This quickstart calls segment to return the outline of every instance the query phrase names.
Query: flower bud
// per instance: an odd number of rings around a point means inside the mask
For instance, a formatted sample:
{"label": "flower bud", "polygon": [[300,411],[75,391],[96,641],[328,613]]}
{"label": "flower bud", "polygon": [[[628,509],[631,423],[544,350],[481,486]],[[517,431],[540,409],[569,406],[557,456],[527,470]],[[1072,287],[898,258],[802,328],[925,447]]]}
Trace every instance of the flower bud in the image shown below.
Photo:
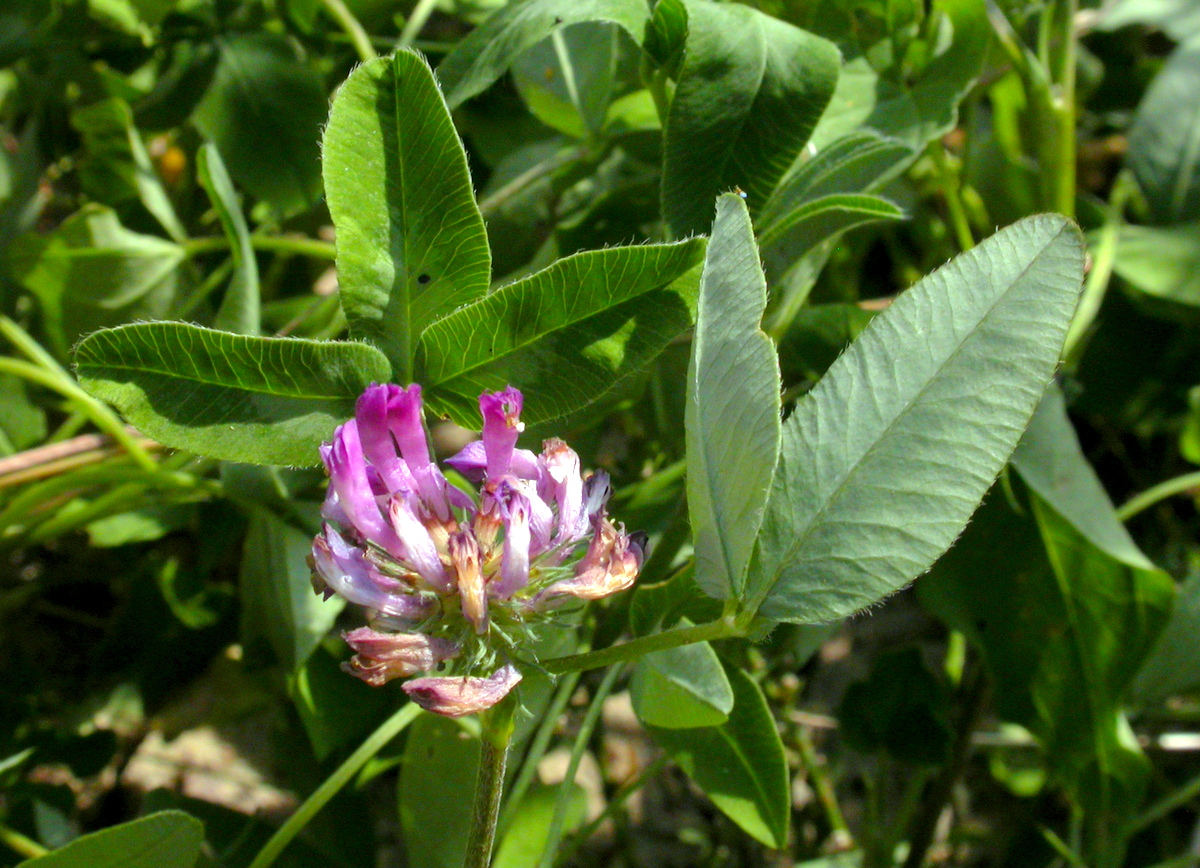
{"label": "flower bud", "polygon": [[451,717],[460,717],[490,708],[504,698],[521,680],[521,674],[511,665],[505,665],[487,678],[461,676],[423,677],[404,683],[403,688],[413,701],[428,711]]}
{"label": "flower bud", "polygon": [[394,678],[407,677],[419,672],[432,670],[442,661],[456,657],[460,651],[457,645],[444,639],[416,633],[381,633],[366,626],[343,634],[343,639],[358,653],[343,668],[373,686],[379,686]]}

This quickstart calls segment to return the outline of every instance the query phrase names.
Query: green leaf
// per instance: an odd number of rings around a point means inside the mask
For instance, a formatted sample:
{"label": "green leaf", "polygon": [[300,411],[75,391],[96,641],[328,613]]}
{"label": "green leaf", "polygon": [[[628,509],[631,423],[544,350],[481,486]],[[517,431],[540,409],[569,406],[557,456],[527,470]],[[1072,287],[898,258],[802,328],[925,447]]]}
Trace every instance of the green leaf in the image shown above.
{"label": "green leaf", "polygon": [[61,357],[78,338],[97,329],[139,319],[159,319],[169,313],[181,281],[179,268],[185,257],[182,247],[158,237],[135,233],[123,227],[114,212],[99,205],[87,205],[47,236],[24,236],[16,242],[10,256],[13,276],[38,298],[52,346]]}
{"label": "green leaf", "polygon": [[686,0],[689,29],[686,52],[666,122],[662,182],[663,213],[674,237],[707,231],[713,219],[713,202],[717,195],[738,185],[747,192],[750,211],[755,214],[800,152],[834,91],[838,75],[839,55],[832,43],[748,7],[700,0]]}
{"label": "green leaf", "polygon": [[30,400],[25,382],[12,374],[0,374],[0,404],[5,410],[0,416],[0,458],[34,446],[44,439],[47,433],[46,413]]}
{"label": "green leaf", "polygon": [[697,583],[714,597],[739,596],[768,495],[780,447],[780,375],[774,344],[760,328],[767,292],[747,205],[735,194],[724,194],[717,201],[717,211],[701,277],[697,322],[687,380],[686,437],[688,506],[695,548]]}
{"label": "green leaf", "polygon": [[309,209],[319,201],[321,195],[319,137],[327,110],[327,100],[321,78],[298,59],[290,42],[280,35],[262,32],[231,32],[218,37],[219,59],[207,92],[192,116],[203,135],[216,144],[231,175],[244,190],[268,203],[282,216]]}
{"label": "green leaf", "polygon": [[1130,129],[1127,165],[1133,172],[1146,198],[1154,223],[1173,223],[1200,218],[1200,108],[1194,97],[1200,85],[1200,41],[1192,41],[1173,52],[1142,98]]}
{"label": "green leaf", "polygon": [[635,713],[643,724],[671,729],[684,729],[715,726],[725,723],[734,704],[734,694],[716,652],[705,642],[646,654],[636,662],[630,687],[630,695]]}
{"label": "green leaf", "polygon": [[229,240],[234,273],[213,322],[215,328],[245,335],[257,335],[260,331],[261,307],[258,268],[247,225],[234,189],[216,146],[206,142],[199,150],[197,158],[197,170],[198,180],[207,193],[219,218],[223,231]]}
{"label": "green leaf", "polygon": [[420,337],[417,379],[428,387],[427,398],[432,408],[467,426],[477,426],[477,397],[483,390],[499,390],[511,383],[525,391],[525,422],[532,424],[559,419],[597,401],[636,374],[691,324],[704,238],[675,243],[586,251],[557,261],[548,268],[506,286],[434,323]]}
{"label": "green leaf", "polygon": [[583,139],[595,137],[603,131],[615,84],[619,51],[619,29],[614,23],[593,21],[554,29],[550,36],[518,57],[512,65],[513,81],[531,112],[549,126],[572,137]]}
{"label": "green leaf", "polygon": [[487,88],[507,71],[518,57],[551,34],[556,28],[589,21],[606,21],[620,25],[640,44],[650,12],[645,0],[522,0],[504,6],[458,43],[438,67],[437,74],[451,109]]}
{"label": "green leaf", "polygon": [[1200,8],[1190,0],[1118,0],[1111,4],[1106,4],[1097,26],[1100,30],[1114,30],[1134,24],[1150,25],[1165,32],[1176,42],[1183,42],[1200,32]]}
{"label": "green leaf", "polygon": [[337,231],[340,292],[352,334],[379,346],[390,359],[399,382],[413,380],[413,355],[417,337],[427,325],[487,293],[490,277],[490,254],[482,218],[474,199],[464,152],[430,68],[417,53],[403,51],[359,66],[336,94],[324,140],[324,177],[329,206]]}
{"label": "green leaf", "polygon": [[[520,804],[511,826],[498,848],[491,868],[526,868],[537,865],[545,847],[561,785],[549,786],[535,783]],[[587,815],[587,793],[580,785],[572,783],[562,830],[568,833],[581,826]]]}
{"label": "green leaf", "polygon": [[264,510],[252,510],[244,546],[240,575],[242,643],[259,660],[271,659],[291,673],[303,665],[323,637],[328,633],[345,602],[339,596],[326,601],[314,591],[307,559],[312,550],[312,535],[284,523]]}
{"label": "green leaf", "polygon": [[819,125],[812,135],[812,144],[819,153],[834,141],[859,128],[868,128],[897,139],[919,152],[929,142],[952,129],[956,122],[958,105],[979,75],[992,36],[983,0],[934,0],[932,14],[941,18],[941,26],[926,26],[925,31],[939,35],[937,44],[926,46],[931,58],[916,76],[905,76],[900,68],[883,75],[875,69],[866,54],[851,58],[845,64],[835,92]]}
{"label": "green leaf", "polygon": [[801,204],[762,231],[760,237],[763,253],[763,267],[768,280],[773,287],[781,286],[797,263],[823,243],[849,229],[874,222],[905,219],[906,213],[895,204],[878,196],[837,194],[824,196]]}
{"label": "green leaf", "polygon": [[377,689],[354,677],[349,677],[325,644],[318,644],[289,678],[289,692],[317,759],[323,761],[334,751],[351,744],[361,742],[386,714],[389,707],[389,698],[386,692]]}
{"label": "green leaf", "polygon": [[192,868],[198,859],[204,838],[204,829],[200,821],[181,811],[171,810],[160,812],[78,838],[59,850],[21,863],[22,868]]}
{"label": "green leaf", "polygon": [[784,426],[780,461],[749,573],[743,609],[769,619],[806,623],[835,620],[880,600],[925,572],[956,538],[1008,458],[1054,371],[1082,283],[1083,247],[1079,232],[1064,218],[1040,215],[1010,226],[919,282],[879,314],[799,405]]}
{"label": "green leaf", "polygon": [[187,236],[176,215],[174,208],[155,171],[140,135],[134,126],[132,112],[124,100],[112,97],[75,110],[71,116],[71,123],[81,134],[86,155],[79,163],[80,180],[85,191],[95,200],[114,206],[136,199],[150,212],[173,240],[182,242]]}
{"label": "green leaf", "polygon": [[1194,692],[1200,688],[1200,660],[1196,653],[1196,638],[1200,633],[1200,572],[1194,572],[1180,585],[1177,598],[1169,619],[1151,653],[1144,661],[1133,682],[1131,692],[1132,698],[1142,706],[1160,702],[1171,696]]}
{"label": "green leaf", "polygon": [[471,737],[453,720],[436,715],[420,715],[409,728],[399,780],[398,798],[400,821],[409,865],[413,868],[461,868],[464,862],[480,753],[480,740]]}
{"label": "green leaf", "polygon": [[673,759],[718,808],[751,837],[772,848],[782,848],[786,842],[791,805],[787,762],[774,720],[758,686],[737,667],[725,664],[725,670],[733,691],[734,704],[726,723],[710,728],[681,730],[677,729],[648,728],[654,739],[670,753]]}
{"label": "green leaf", "polygon": [[671,78],[678,78],[679,70],[683,60],[688,32],[688,21],[687,8],[683,0],[658,0],[654,5],[652,16],[646,27],[643,48],[657,66]]}
{"label": "green leaf", "polygon": [[370,346],[355,343],[238,336],[180,323],[135,324],[95,333],[77,345],[74,361],[81,384],[92,394],[115,405],[142,432],[170,446],[228,460],[267,464],[310,466],[318,464],[318,444],[329,439],[335,426],[352,415],[357,397],[372,382],[389,382],[390,368],[385,357]]}
{"label": "green leaf", "polygon": [[1114,259],[1114,270],[1119,276],[1136,289],[1150,296],[1181,304],[1200,306],[1200,222],[1167,226],[1145,226],[1125,225],[1120,228]]}

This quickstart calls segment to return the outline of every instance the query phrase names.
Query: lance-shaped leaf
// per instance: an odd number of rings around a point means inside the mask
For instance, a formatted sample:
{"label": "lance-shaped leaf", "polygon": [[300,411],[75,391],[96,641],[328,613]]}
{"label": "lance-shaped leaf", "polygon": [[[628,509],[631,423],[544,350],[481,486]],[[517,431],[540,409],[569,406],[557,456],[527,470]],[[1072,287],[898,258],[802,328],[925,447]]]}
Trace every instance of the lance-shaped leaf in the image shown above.
{"label": "lance-shaped leaf", "polygon": [[636,662],[630,687],[630,696],[637,718],[645,724],[670,729],[684,729],[716,726],[725,723],[734,703],[732,687],[716,653],[709,644],[704,642],[647,654]]}
{"label": "lance-shaped leaf", "polygon": [[483,391],[502,389],[509,383],[519,384],[525,396],[524,419],[529,425],[561,418],[593,403],[638,373],[692,322],[700,259],[703,255],[705,239],[692,239],[680,243],[612,248],[581,253],[560,260],[545,269],[502,288],[436,322],[420,336],[418,370],[430,406],[467,426],[478,424],[477,396]]}
{"label": "lance-shaped leaf", "polygon": [[146,323],[95,332],[79,344],[75,352],[76,369],[82,386],[94,395],[113,404],[142,432],[168,445],[227,460],[266,464],[309,466],[319,463],[318,446],[330,437],[335,426],[353,414],[356,397],[372,382],[388,382],[391,372],[386,357],[372,347],[357,343],[240,336],[181,323]]}
{"label": "lance-shaped leaf", "polygon": [[233,263],[233,274],[213,323],[216,328],[241,334],[256,335],[260,332],[261,303],[258,268],[247,225],[231,181],[217,148],[209,142],[199,149],[197,159],[197,177],[212,202],[224,232],[230,243],[230,250]]}
{"label": "lance-shaped leaf", "polygon": [[834,620],[876,602],[924,573],[957,537],[1015,447],[1056,366],[1082,283],[1083,249],[1079,232],[1062,217],[1046,215],[1027,219],[999,233],[919,282],[878,315],[799,405],[784,426],[780,461],[747,580],[744,609],[778,621],[815,622]]}
{"label": "lance-shaped leaf", "polygon": [[469,98],[481,92],[502,76],[518,57],[561,27],[588,21],[614,22],[624,28],[636,42],[641,42],[650,13],[646,0],[522,0],[502,7],[459,43],[438,67],[437,73],[451,107],[456,107]]}
{"label": "lance-shaped leaf", "polygon": [[734,702],[728,721],[718,726],[696,729],[649,728],[654,739],[670,753],[673,759],[714,804],[750,836],[772,848],[782,848],[786,841],[790,814],[789,779],[787,762],[776,726],[761,691],[752,679],[737,667],[725,664],[724,669],[733,692]]}
{"label": "lance-shaped leaf", "polygon": [[767,498],[779,450],[780,432],[780,375],[774,344],[759,327],[766,302],[766,287],[747,207],[738,195],[727,194],[720,197],[701,279],[696,329],[687,380],[686,427],[688,504],[696,555],[696,582],[715,598],[735,595],[741,589]]}
{"label": "lance-shaped leaf", "polygon": [[709,230],[713,217],[713,201],[717,195],[738,185],[747,192],[750,211],[756,213],[800,152],[833,93],[838,78],[839,54],[833,43],[742,5],[689,0],[686,51],[666,122],[662,187],[663,213],[675,237]]}
{"label": "lance-shaped leaf", "polygon": [[358,66],[336,94],[324,138],[324,179],[329,208],[337,231],[337,264],[342,302],[353,335],[381,347],[391,361],[399,382],[411,381],[414,348],[420,331],[437,319],[485,294],[490,283],[490,255],[484,224],[473,195],[465,154],[431,70],[422,58],[409,50]]}
{"label": "lance-shaped leaf", "polygon": [[181,811],[170,810],[160,812],[80,837],[58,850],[22,863],[31,868],[192,868],[199,857],[204,841],[204,826],[199,820]]}

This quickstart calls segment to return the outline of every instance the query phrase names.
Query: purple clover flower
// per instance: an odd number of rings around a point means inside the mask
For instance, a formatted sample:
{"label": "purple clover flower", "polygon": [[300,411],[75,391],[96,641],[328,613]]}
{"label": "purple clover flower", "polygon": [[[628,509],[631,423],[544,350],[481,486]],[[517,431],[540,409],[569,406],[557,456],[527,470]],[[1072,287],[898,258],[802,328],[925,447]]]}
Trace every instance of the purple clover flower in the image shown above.
{"label": "purple clover flower", "polygon": [[505,653],[519,644],[519,636],[568,601],[598,599],[630,587],[641,566],[645,538],[611,522],[604,508],[611,491],[606,474],[598,472],[584,479],[577,454],[559,439],[548,439],[540,455],[517,447],[523,398],[516,388],[481,395],[482,437],[445,462],[479,490],[469,493],[451,484],[433,460],[424,425],[420,386],[371,385],[358,400],[354,418],[341,425],[320,452],[331,480],[322,514],[327,522],[312,546],[313,587],[327,596],[337,594],[368,609],[370,625],[343,635],[356,654],[344,669],[374,685],[424,672],[440,672],[408,681],[403,688],[422,707],[451,717],[473,713],[495,705],[522,679]]}

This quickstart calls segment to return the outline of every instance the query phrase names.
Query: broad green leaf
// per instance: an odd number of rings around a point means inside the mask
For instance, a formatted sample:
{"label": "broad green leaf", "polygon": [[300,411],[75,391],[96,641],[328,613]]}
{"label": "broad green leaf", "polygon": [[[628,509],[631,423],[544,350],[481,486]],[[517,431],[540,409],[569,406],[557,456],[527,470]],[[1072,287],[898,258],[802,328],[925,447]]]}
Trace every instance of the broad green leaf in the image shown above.
{"label": "broad green leaf", "polygon": [[1104,6],[1097,28],[1104,30],[1114,30],[1133,24],[1147,24],[1162,30],[1178,43],[1200,33],[1200,7],[1191,0],[1117,0]]}
{"label": "broad green leaf", "polygon": [[357,397],[371,382],[388,382],[391,370],[385,357],[372,347],[356,343],[239,336],[180,323],[153,323],[126,326],[94,333],[77,346],[74,363],[82,386],[94,395],[113,404],[142,432],[168,445],[227,460],[266,464],[309,466],[319,463],[318,446],[330,437],[335,426],[352,415]]}
{"label": "broad green leaf", "polygon": [[1154,223],[1172,223],[1200,219],[1200,107],[1194,97],[1200,85],[1200,40],[1193,40],[1173,52],[1142,98],[1130,129],[1127,164],[1134,174],[1148,202]]}
{"label": "broad green leaf", "polygon": [[760,234],[763,256],[763,268],[770,285],[776,289],[788,282],[789,273],[802,259],[828,240],[854,227],[880,221],[905,219],[905,212],[895,204],[878,196],[857,194],[836,194],[823,196],[801,204],[774,222]]}
{"label": "broad green leaf", "polygon": [[340,293],[352,334],[379,346],[389,356],[399,382],[412,380],[413,356],[418,335],[427,325],[487,293],[490,277],[490,256],[483,221],[474,198],[464,152],[434,78],[424,59],[409,50],[359,66],[336,94],[324,140],[324,178],[329,207],[337,229]]}
{"label": "broad green leaf", "polygon": [[671,729],[684,729],[715,726],[725,723],[734,704],[732,688],[717,656],[709,644],[705,642],[647,654],[636,662],[630,687],[630,695],[635,713],[643,724]]}
{"label": "broad green leaf", "polygon": [[186,233],[179,221],[173,206],[154,169],[140,135],[135,127],[131,110],[124,100],[112,97],[75,110],[71,116],[71,123],[82,135],[85,154],[79,165],[80,179],[85,191],[95,200],[114,206],[137,198],[174,241],[184,241]]}
{"label": "broad green leaf", "polygon": [[479,740],[471,737],[453,720],[435,715],[420,715],[409,729],[399,781],[398,798],[400,823],[409,864],[413,868],[459,868],[463,865],[475,789],[480,750]]}
{"label": "broad green leaf", "polygon": [[204,828],[200,821],[181,811],[163,811],[81,837],[52,853],[22,862],[22,868],[193,868],[199,856],[204,839]]}
{"label": "broad green leaf", "polygon": [[937,44],[927,47],[931,58],[914,77],[904,75],[902,66],[881,76],[866,54],[851,58],[844,65],[836,90],[820,123],[812,135],[812,143],[818,153],[833,142],[858,128],[868,128],[901,141],[916,151],[954,127],[959,103],[979,75],[992,36],[984,0],[934,0],[931,14],[940,17],[941,26],[924,28],[938,35]]}
{"label": "broad green leaf", "polygon": [[956,538],[1008,458],[1053,373],[1082,283],[1083,247],[1079,232],[1063,217],[1041,216],[1026,219],[1000,232],[919,282],[878,315],[798,406],[784,426],[780,460],[748,578],[743,608],[769,619],[806,623],[835,620],[880,600],[925,572]]}
{"label": "broad green leaf", "polygon": [[654,739],[670,753],[672,758],[719,809],[750,836],[772,848],[782,848],[786,842],[791,806],[787,761],[772,715],[760,690],[751,678],[735,666],[725,664],[726,673],[733,691],[734,703],[727,722],[716,727],[688,730],[648,728]]}
{"label": "broad green leaf", "polygon": [[513,81],[531,112],[550,127],[576,138],[593,138],[603,131],[614,89],[619,49],[619,28],[610,22],[592,21],[554,29],[550,36],[518,57],[512,65]]}
{"label": "broad green leaf", "polygon": [[746,191],[751,212],[755,214],[800,152],[831,97],[838,77],[839,55],[833,44],[751,8],[734,4],[719,4],[706,0],[687,0],[688,34],[686,51],[666,122],[662,182],[663,213],[674,237],[707,231],[712,223],[714,197],[738,185]]}
{"label": "broad green leaf", "polygon": [[560,260],[541,271],[506,286],[434,323],[420,337],[417,379],[427,386],[429,406],[468,426],[477,425],[477,397],[483,390],[499,390],[511,383],[525,391],[525,422],[533,424],[561,418],[597,401],[635,375],[691,324],[704,238],[675,243],[614,248],[580,253]]}
{"label": "broad green leaf", "polygon": [[255,335],[260,334],[261,305],[257,262],[250,238],[249,231],[234,188],[216,147],[207,142],[199,150],[197,160],[197,176],[208,195],[219,218],[223,231],[229,240],[234,272],[213,323],[215,328],[240,334]]}
{"label": "broad green leaf", "polygon": [[641,42],[650,11],[645,0],[519,0],[500,9],[455,46],[438,67],[437,74],[451,109],[486,89],[509,69],[519,56],[550,35],[558,28],[589,21],[605,21],[614,23],[625,29],[636,42]]}
{"label": "broad green leaf", "polygon": [[344,605],[344,600],[337,596],[326,601],[313,590],[311,571],[307,561],[312,549],[311,535],[287,525],[265,510],[252,510],[244,547],[239,580],[241,600],[241,636],[244,647],[259,660],[271,660],[290,672],[303,665],[323,637],[327,634]]}
{"label": "broad green leaf", "polygon": [[780,449],[780,375],[774,344],[760,328],[767,292],[747,205],[735,193],[720,196],[701,278],[696,328],[687,379],[686,438],[688,506],[695,548],[697,583],[714,597],[740,596]]}
{"label": "broad green leaf", "polygon": [[1121,227],[1114,257],[1114,270],[1121,278],[1140,291],[1156,298],[1187,305],[1200,306],[1200,222],[1166,226],[1144,226],[1126,225]]}
{"label": "broad green leaf", "polygon": [[1171,696],[1196,692],[1200,687],[1200,656],[1196,654],[1197,638],[1200,633],[1200,572],[1192,572],[1180,586],[1176,602],[1169,619],[1151,653],[1144,661],[1133,682],[1131,692],[1133,699],[1143,705],[1159,702]]}
{"label": "broad green leaf", "polygon": [[801,206],[823,197],[841,194],[861,194],[875,190],[900,172],[915,154],[907,145],[868,130],[852,133],[834,142],[785,176],[763,207],[755,222],[760,232],[769,230]]}
{"label": "broad green leaf", "polygon": [[643,48],[657,66],[673,79],[678,77],[679,69],[683,60],[688,32],[688,19],[687,10],[684,0],[657,0],[654,5],[652,16],[646,27]]}
{"label": "broad green leaf", "polygon": [[[500,843],[492,863],[492,868],[528,868],[537,864],[545,848],[561,784],[553,786],[536,784],[526,794],[504,839]],[[581,786],[573,783],[562,830],[568,833],[581,826],[587,815],[587,793]]]}
{"label": "broad green leaf", "polygon": [[216,39],[220,57],[207,92],[192,116],[204,136],[216,144],[231,175],[241,188],[270,204],[277,213],[287,215],[308,209],[319,201],[321,191],[319,139],[328,106],[322,79],[296,56],[293,45],[280,35],[263,32],[229,32]]}
{"label": "broad green leaf", "polygon": [[88,205],[46,236],[27,235],[16,242],[9,258],[13,276],[38,298],[53,349],[62,357],[79,337],[100,328],[117,325],[137,319],[157,319],[166,315],[174,302],[181,279],[179,268],[185,257],[182,247],[158,237],[135,233],[123,227],[114,212],[99,205]]}

